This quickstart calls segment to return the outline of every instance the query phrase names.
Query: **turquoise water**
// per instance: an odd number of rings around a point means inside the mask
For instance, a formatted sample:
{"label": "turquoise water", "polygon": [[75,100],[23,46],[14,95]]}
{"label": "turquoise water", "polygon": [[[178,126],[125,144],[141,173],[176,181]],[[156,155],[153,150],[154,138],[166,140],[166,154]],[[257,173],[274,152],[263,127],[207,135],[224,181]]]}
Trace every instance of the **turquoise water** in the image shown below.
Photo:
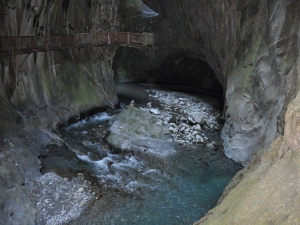
{"label": "turquoise water", "polygon": [[[231,179],[242,167],[224,156],[222,149],[210,149],[201,144],[186,146],[174,146],[177,153],[166,158],[159,158],[141,153],[133,152],[123,152],[115,155],[109,149],[103,139],[105,135],[105,129],[109,126],[109,122],[117,111],[110,111],[97,114],[66,127],[61,130],[62,135],[66,142],[82,152],[77,157],[89,165],[90,169],[101,185],[102,189],[101,197],[96,201],[86,214],[70,224],[135,225],[163,225],[168,224],[177,225],[192,224],[197,221],[215,206],[224,189]],[[214,138],[217,143],[221,142],[219,132],[209,132],[209,136]]]}

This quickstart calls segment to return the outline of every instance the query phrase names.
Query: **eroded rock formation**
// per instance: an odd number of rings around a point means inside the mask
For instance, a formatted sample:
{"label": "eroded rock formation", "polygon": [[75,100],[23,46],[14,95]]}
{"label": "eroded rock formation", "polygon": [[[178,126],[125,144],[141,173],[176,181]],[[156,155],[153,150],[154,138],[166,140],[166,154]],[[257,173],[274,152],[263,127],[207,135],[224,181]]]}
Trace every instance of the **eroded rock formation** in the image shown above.
{"label": "eroded rock formation", "polygon": [[225,0],[215,1],[179,1],[167,0],[165,1],[148,1],[149,6],[160,13],[160,17],[149,22],[149,26],[156,34],[158,51],[148,53],[131,50],[120,72],[125,78],[129,71],[139,75],[133,79],[146,81],[149,77],[149,71],[151,71],[152,81],[180,80],[180,73],[190,75],[206,88],[210,89],[210,84],[216,83],[210,73],[210,82],[204,82],[209,73],[195,69],[191,70],[191,66],[184,66],[183,56],[195,61],[202,60],[210,66],[224,89],[224,97],[225,101],[224,114],[226,121],[223,131],[224,146],[227,156],[245,165],[251,160],[254,153],[260,148],[269,144],[278,134],[282,134],[284,123],[284,115],[288,102],[295,97],[298,90],[299,38],[299,1],[287,1],[283,0],[269,1],[256,0],[252,1],[229,1]]}
{"label": "eroded rock formation", "polygon": [[[144,2],[160,14],[158,18],[149,20],[147,30],[155,32],[159,51],[129,50],[119,49],[115,57],[116,48],[78,49],[22,55],[0,60],[1,81],[0,86],[0,168],[1,201],[0,219],[5,224],[33,224],[36,212],[28,196],[33,180],[39,176],[39,165],[36,148],[51,143],[60,144],[59,138],[53,133],[59,124],[96,107],[113,106],[116,102],[115,86],[117,79],[114,72],[122,61],[119,76],[134,81],[146,81],[150,82],[174,80],[185,82],[186,75],[189,79],[188,84],[194,83],[213,92],[219,92],[222,86],[225,103],[224,112],[225,125],[223,129],[224,146],[227,156],[245,165],[250,161],[257,150],[268,145],[278,136],[271,146],[258,152],[251,163],[241,172],[235,178],[224,193],[217,207],[199,222],[207,224],[296,224],[300,221],[295,210],[299,207],[298,196],[299,188],[298,167],[299,161],[298,146],[298,113],[299,97],[292,102],[284,120],[284,116],[288,104],[298,93],[299,59],[299,12],[300,2],[296,0],[252,0],[218,0],[212,1],[184,0],[145,0]],[[120,29],[119,0],[90,0],[84,1],[52,0],[50,1],[0,1],[0,9],[5,15],[0,15],[0,35],[6,36],[63,34]],[[134,78],[127,74],[137,74]],[[139,31],[146,31],[144,26]]]}
{"label": "eroded rock formation", "polygon": [[250,164],[237,174],[225,190],[216,207],[208,212],[196,225],[209,224],[278,224],[300,224],[300,219],[298,209],[300,205],[299,194],[299,184],[300,180],[299,175],[300,166],[299,137],[300,95],[298,95],[289,105],[285,118],[285,135],[279,136],[271,143],[270,147],[259,150]]}
{"label": "eroded rock formation", "polygon": [[[67,122],[71,118],[87,112],[98,107],[114,106],[117,102],[115,90],[116,78],[112,68],[112,64],[116,48],[111,46],[100,48],[65,50],[59,51],[36,53],[16,56],[0,60],[1,81],[0,86],[0,148],[0,186],[1,190],[0,199],[1,204],[0,217],[0,224],[35,224],[36,213],[29,196],[33,180],[39,176],[39,163],[37,149],[51,143],[61,145],[59,138],[51,131],[55,131],[59,124]],[[0,15],[0,35],[7,36],[28,36],[83,33],[92,31],[113,30],[118,29],[119,21],[119,0],[101,1],[86,1],[53,0],[49,1],[0,1],[1,12],[8,15]]]}

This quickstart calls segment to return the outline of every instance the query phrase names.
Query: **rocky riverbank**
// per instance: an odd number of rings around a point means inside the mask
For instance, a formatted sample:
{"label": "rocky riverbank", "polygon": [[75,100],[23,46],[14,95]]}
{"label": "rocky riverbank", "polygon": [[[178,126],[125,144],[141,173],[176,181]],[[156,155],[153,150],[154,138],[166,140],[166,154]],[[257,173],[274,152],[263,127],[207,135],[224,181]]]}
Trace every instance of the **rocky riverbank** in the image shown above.
{"label": "rocky riverbank", "polygon": [[[179,218],[168,218],[176,224],[181,224],[185,221],[195,222],[200,216],[197,207],[201,207],[201,215],[205,214],[207,210],[213,206],[232,175],[241,167],[224,157],[220,135],[221,124],[219,107],[220,103],[217,99],[154,88],[145,88],[149,98],[143,104],[134,104],[134,100],[128,105],[121,104],[123,108],[108,112],[102,112],[65,127],[60,131],[67,147],[58,148],[52,145],[44,148],[40,151],[43,175],[35,181],[33,192],[34,203],[38,213],[37,224],[94,224],[104,220],[106,224],[112,224],[106,219],[115,220],[111,217],[123,217],[121,221],[114,221],[120,225],[124,221],[151,224],[146,221],[162,221],[166,220],[159,215],[156,219],[142,211],[138,211],[136,215],[126,215],[121,205],[131,205],[130,211],[137,211],[136,204],[142,204],[152,212],[157,208],[161,207],[161,213],[169,208],[175,207],[183,213]],[[191,204],[197,206],[193,212],[189,216],[185,216],[186,207]],[[156,198],[161,198],[160,195],[169,197],[162,202],[164,205],[158,204]],[[205,187],[215,182],[219,183],[214,187]],[[198,206],[203,201],[208,201],[204,206]],[[159,195],[153,197],[153,190]],[[175,126],[179,131],[172,132]],[[143,198],[148,199],[149,203],[144,202]],[[176,203],[179,198],[182,204]],[[194,176],[202,179],[193,179]],[[215,192],[210,191],[215,188]],[[185,192],[189,193],[186,197]]]}
{"label": "rocky riverbank", "polygon": [[[221,114],[221,102],[215,98],[204,96],[199,96],[176,92],[159,91],[155,90],[150,90],[149,97],[161,102],[162,110],[150,108],[149,111],[154,114],[159,118],[167,125],[169,130],[172,134],[173,140],[180,144],[188,144],[205,143],[209,147],[215,147],[216,143],[208,139],[205,135],[205,131],[220,131],[222,127]],[[147,110],[144,107],[143,110]]]}

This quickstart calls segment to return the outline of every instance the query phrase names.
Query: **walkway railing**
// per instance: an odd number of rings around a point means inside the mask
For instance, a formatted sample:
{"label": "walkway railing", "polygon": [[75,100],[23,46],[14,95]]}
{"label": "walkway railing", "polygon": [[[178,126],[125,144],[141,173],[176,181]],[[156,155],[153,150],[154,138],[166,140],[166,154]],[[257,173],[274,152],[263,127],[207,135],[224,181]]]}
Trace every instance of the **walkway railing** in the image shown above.
{"label": "walkway railing", "polygon": [[142,33],[120,32],[102,32],[100,33],[86,33],[61,35],[39,36],[20,36],[0,37],[0,57],[6,57],[16,55],[33,53],[34,52],[39,52],[66,49],[98,47],[106,45],[117,44],[123,46],[133,47],[138,48],[154,48],[154,38],[153,33]]}

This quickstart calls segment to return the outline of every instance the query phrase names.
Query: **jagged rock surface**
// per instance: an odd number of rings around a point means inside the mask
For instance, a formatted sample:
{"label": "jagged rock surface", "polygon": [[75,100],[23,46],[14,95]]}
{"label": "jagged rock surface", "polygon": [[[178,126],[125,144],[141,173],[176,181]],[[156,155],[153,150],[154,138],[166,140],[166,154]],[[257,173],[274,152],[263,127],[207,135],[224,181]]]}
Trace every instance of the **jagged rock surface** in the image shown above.
{"label": "jagged rock surface", "polygon": [[299,129],[300,109],[300,93],[290,104],[285,117],[286,124],[284,137],[279,136],[271,143],[270,147],[258,151],[252,162],[235,176],[222,195],[216,207],[208,212],[206,216],[194,225],[215,224],[233,225],[238,224],[272,224],[276,225],[293,224],[300,224],[300,217],[298,211],[300,206],[299,189],[300,178],[299,177],[300,163],[299,141],[298,134]]}
{"label": "jagged rock surface", "polygon": [[[286,1],[282,0],[268,1],[257,0],[251,1],[228,0],[208,1],[189,0],[185,1],[176,1],[170,0],[158,1],[149,1],[148,5],[156,11],[160,12],[160,18],[153,19],[152,28],[156,35],[156,45],[161,50],[147,53],[131,50],[122,67],[120,75],[127,73],[130,68],[134,67],[134,74],[145,75],[144,81],[176,80],[180,74],[192,75],[198,82],[199,88],[210,88],[215,83],[212,74],[189,66],[185,66],[187,57],[192,61],[204,61],[208,63],[223,87],[225,100],[224,115],[226,123],[223,129],[224,146],[227,156],[245,165],[250,161],[254,153],[260,148],[269,144],[278,134],[282,134],[284,123],[284,115],[287,104],[294,98],[298,90],[299,58],[299,15],[298,11],[300,4],[297,0]],[[152,71],[151,80],[146,75],[148,71]],[[207,68],[203,65],[198,64],[202,68]]]}
{"label": "jagged rock surface", "polygon": [[[114,106],[117,102],[115,90],[116,79],[112,64],[116,48],[112,46],[100,48],[65,50],[20,55],[0,60],[0,72],[1,76],[0,89],[0,187],[0,224],[34,224],[37,214],[31,201],[30,193],[33,181],[40,176],[40,169],[37,151],[40,147],[51,143],[61,145],[60,139],[50,131],[58,129],[59,124],[67,122],[71,118],[87,112],[98,107]],[[119,0],[101,1],[87,1],[52,0],[48,1],[0,1],[0,12],[8,15],[0,15],[0,36],[29,36],[61,34],[70,34],[117,29],[119,15],[118,8]]]}
{"label": "jagged rock surface", "polygon": [[[128,67],[122,67],[125,73],[130,72],[133,64],[134,72],[140,76],[133,79],[150,82],[172,80],[184,72],[191,80],[198,79],[198,86],[215,92],[218,87],[210,70],[206,72],[201,69],[206,61],[223,87],[225,100],[224,115],[226,123],[223,129],[223,136],[227,156],[246,165],[258,149],[271,143],[277,134],[283,134],[285,108],[298,91],[299,62],[299,8],[300,4],[299,0],[248,1],[244,0],[186,1],[162,0],[143,1],[160,14],[159,19],[152,24],[157,37],[157,45],[162,51],[150,52],[130,50],[124,62]],[[49,137],[49,130],[88,109],[100,106],[113,105],[116,100],[114,89],[115,79],[112,69],[112,61],[116,49],[103,48],[90,50],[69,50],[17,56],[0,61],[1,80],[0,85],[0,176],[1,192],[0,196],[1,208],[0,216],[2,224],[32,224],[36,215],[28,196],[33,180],[39,176],[39,164],[35,150],[42,144],[59,142],[56,136]],[[220,201],[219,206],[209,213],[200,223],[215,224],[248,224],[268,223],[273,224],[298,224],[299,219],[294,210],[299,208],[298,197],[299,190],[298,169],[299,162],[297,128],[298,116],[291,117],[287,116],[283,141],[279,138],[274,141],[270,148],[260,151],[251,163],[231,182]],[[7,15],[1,15],[0,35],[45,35],[59,33],[77,33],[112,28],[110,24],[118,25],[117,6],[119,0],[103,1],[0,1],[0,7]],[[298,115],[298,109],[292,105],[287,115]],[[199,66],[190,71],[184,70],[194,62]],[[148,76],[149,71],[153,71],[153,77]],[[110,6],[104,1],[115,5]]]}

